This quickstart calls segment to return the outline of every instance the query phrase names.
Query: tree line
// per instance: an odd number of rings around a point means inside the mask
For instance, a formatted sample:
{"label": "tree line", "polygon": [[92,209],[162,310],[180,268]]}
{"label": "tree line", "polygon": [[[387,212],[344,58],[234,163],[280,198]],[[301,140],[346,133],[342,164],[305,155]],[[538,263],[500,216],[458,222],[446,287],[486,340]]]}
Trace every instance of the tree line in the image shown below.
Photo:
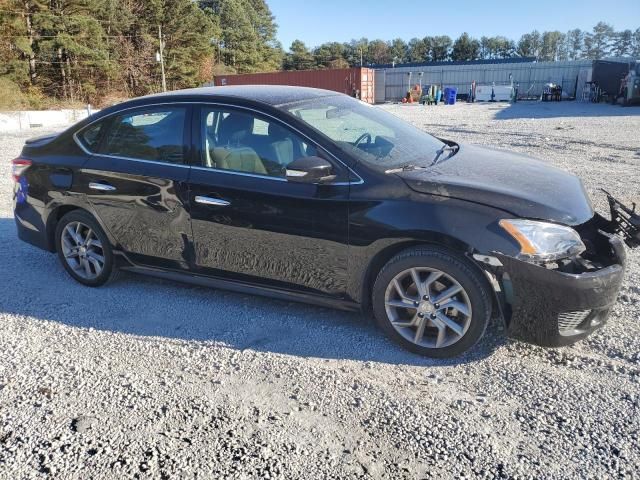
{"label": "tree line", "polygon": [[53,97],[69,101],[98,103],[106,97],[129,97],[161,91],[160,41],[162,45],[167,87],[173,89],[196,86],[211,80],[216,72],[250,72],[281,69],[284,52],[276,37],[277,26],[265,0],[57,0],[0,0],[0,96],[25,94],[28,98]]}
{"label": "tree line", "polygon": [[310,49],[300,40],[294,41],[286,53],[277,39],[277,24],[265,0],[0,0],[0,101],[23,99],[32,106],[43,99],[54,98],[74,102],[106,103],[113,99],[135,96],[162,91],[160,53],[165,67],[167,88],[174,89],[196,86],[211,80],[215,74],[260,72],[264,71],[333,68],[414,62],[522,57],[534,57],[541,61],[588,58],[595,59],[610,56],[640,56],[640,29],[617,31],[609,24],[600,21],[591,31],[572,30],[566,33],[555,31],[525,33],[517,42],[502,36],[473,38],[465,32],[454,40],[445,35],[404,40],[399,38],[390,41],[361,39],[348,42],[329,42]]}
{"label": "tree line", "polygon": [[407,42],[399,38],[390,41],[362,39],[344,43],[328,42],[310,50],[301,40],[295,40],[284,58],[283,69],[293,70],[325,68],[343,68],[348,66],[394,64],[417,62],[448,61],[465,61],[487,59],[501,59],[517,57],[532,57],[539,61],[554,61],[584,59],[598,59],[611,56],[627,56],[640,57],[640,29],[617,31],[610,25],[600,21],[590,32],[574,29],[564,33],[557,31],[546,31],[541,33],[536,30],[525,34],[517,41],[502,36],[473,38],[466,32],[453,41],[449,36],[427,36],[423,38],[413,38]]}

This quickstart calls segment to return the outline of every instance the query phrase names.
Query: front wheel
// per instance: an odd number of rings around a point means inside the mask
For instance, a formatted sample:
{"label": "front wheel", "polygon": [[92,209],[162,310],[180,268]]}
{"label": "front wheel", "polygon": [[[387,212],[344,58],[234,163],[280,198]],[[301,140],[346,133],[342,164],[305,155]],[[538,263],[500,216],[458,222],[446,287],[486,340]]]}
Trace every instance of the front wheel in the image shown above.
{"label": "front wheel", "polygon": [[101,227],[89,213],[79,210],[74,210],[63,216],[57,224],[55,235],[56,247],[60,261],[70,276],[83,285],[94,287],[102,285],[116,277],[117,273],[112,250],[108,239]]}
{"label": "front wheel", "polygon": [[408,350],[425,356],[443,358],[455,356],[471,348],[483,335],[491,314],[491,297],[482,275],[466,258],[437,247],[421,247],[402,252],[391,259],[379,273],[373,288],[373,308],[377,322],[387,335]]}

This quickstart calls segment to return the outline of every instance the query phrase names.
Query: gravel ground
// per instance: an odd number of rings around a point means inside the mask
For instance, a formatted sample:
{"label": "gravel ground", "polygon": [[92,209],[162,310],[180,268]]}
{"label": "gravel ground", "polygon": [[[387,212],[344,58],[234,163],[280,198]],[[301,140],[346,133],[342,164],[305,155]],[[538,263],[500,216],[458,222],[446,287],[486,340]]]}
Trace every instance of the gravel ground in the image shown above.
{"label": "gravel ground", "polygon": [[[640,452],[640,254],[631,252],[625,283],[608,325],[584,342],[568,348],[548,350],[505,339],[501,326],[495,321],[480,344],[466,356],[450,361],[432,361],[401,351],[359,315],[208,289],[180,286],[128,274],[101,290],[84,288],[69,279],[54,256],[17,241],[11,210],[9,160],[18,154],[24,138],[45,132],[20,136],[0,134],[0,442],[0,477],[8,479],[36,478],[416,478],[639,478]],[[560,104],[484,104],[429,107],[389,105],[384,107],[437,135],[459,141],[492,145],[530,153],[581,176],[598,209],[606,208],[598,189],[603,186],[627,200],[640,200],[640,109],[564,103]]]}

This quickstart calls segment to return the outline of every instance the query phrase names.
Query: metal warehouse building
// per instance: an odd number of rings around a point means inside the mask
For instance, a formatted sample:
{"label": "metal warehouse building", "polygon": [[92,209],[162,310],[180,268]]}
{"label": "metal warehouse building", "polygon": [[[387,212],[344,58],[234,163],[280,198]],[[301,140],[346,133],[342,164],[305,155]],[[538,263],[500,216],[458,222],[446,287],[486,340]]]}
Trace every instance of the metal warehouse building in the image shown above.
{"label": "metal warehouse building", "polygon": [[519,84],[519,95],[524,96],[540,96],[545,84],[551,82],[560,85],[569,96],[575,96],[577,78],[581,69],[589,68],[593,65],[591,60],[547,62],[536,62],[534,58],[513,58],[462,62],[437,62],[406,64],[372,66],[375,70],[375,102],[397,101],[404,97],[409,89],[416,84],[425,85],[435,84],[458,89],[458,94],[467,94],[474,79],[478,85],[494,83],[498,85],[510,84],[510,74],[514,84]]}

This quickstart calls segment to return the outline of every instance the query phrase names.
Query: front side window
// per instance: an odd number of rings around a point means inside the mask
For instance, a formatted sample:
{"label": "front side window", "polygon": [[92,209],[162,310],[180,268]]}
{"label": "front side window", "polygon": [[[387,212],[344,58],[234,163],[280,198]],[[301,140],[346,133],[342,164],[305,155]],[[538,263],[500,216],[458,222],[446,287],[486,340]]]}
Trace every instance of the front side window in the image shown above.
{"label": "front side window", "polygon": [[184,135],[184,125],[186,114],[186,107],[161,107],[153,109],[139,110],[119,115],[115,117],[107,134],[101,153],[121,157],[177,164],[184,163],[185,154]]}
{"label": "front side window", "polygon": [[317,155],[317,150],[293,131],[272,120],[241,111],[204,107],[201,111],[201,120],[204,156],[202,163],[206,167],[274,177],[286,177],[286,167],[297,158]]}
{"label": "front side window", "polygon": [[335,95],[279,106],[284,110],[293,114],[335,142],[340,148],[375,168],[385,170],[409,164],[427,166],[432,163],[438,152],[444,145],[440,140],[416,128],[384,110],[345,96]]}

